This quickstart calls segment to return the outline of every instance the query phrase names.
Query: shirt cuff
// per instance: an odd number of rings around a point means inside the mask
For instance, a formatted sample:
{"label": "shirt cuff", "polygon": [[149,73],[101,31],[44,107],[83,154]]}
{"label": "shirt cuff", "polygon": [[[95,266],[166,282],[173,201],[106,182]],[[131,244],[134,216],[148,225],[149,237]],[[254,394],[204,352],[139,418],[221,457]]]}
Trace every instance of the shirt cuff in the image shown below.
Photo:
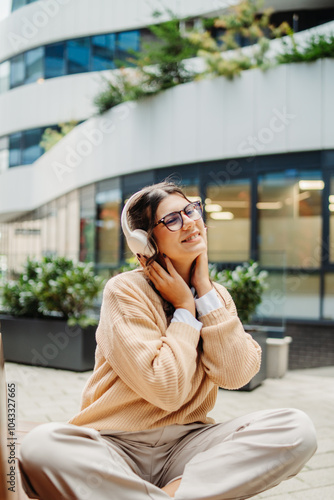
{"label": "shirt cuff", "polygon": [[214,288],[200,298],[195,298],[195,304],[197,312],[199,317],[203,316],[217,309],[222,307],[222,304],[218,297],[216,292]]}
{"label": "shirt cuff", "polygon": [[187,309],[179,308],[174,311],[174,313],[171,322],[183,322],[197,329],[197,331],[201,331],[202,327],[202,323],[195,318]]}

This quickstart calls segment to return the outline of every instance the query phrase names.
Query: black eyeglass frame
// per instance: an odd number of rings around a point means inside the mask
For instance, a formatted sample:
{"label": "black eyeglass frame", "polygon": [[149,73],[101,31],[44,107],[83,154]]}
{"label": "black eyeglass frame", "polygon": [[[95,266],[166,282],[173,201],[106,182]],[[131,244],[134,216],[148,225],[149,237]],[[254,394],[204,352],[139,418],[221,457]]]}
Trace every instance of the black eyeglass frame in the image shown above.
{"label": "black eyeglass frame", "polygon": [[[195,210],[199,210],[198,211],[200,215],[197,219],[190,219],[193,220],[198,220],[203,217],[203,211],[202,204],[200,201],[196,201],[188,204],[183,210],[171,212],[159,220],[153,227],[155,227],[161,223],[165,225],[165,227],[172,232],[175,232],[181,229],[182,229],[184,221],[182,216],[181,214],[183,213],[189,217],[187,213],[187,209],[191,206],[195,206]],[[168,226],[164,219],[173,215],[175,214],[180,217],[181,223],[181,227],[178,229],[174,230],[168,227]]]}

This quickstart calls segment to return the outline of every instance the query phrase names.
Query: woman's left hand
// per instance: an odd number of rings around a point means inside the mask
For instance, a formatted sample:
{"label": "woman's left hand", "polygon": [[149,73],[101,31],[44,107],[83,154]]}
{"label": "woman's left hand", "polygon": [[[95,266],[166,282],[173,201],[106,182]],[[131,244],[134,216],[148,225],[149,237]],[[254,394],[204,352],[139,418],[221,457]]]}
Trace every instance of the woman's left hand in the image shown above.
{"label": "woman's left hand", "polygon": [[195,289],[199,298],[209,292],[212,288],[212,284],[209,277],[208,258],[207,252],[207,248],[194,260],[193,267],[191,277],[191,284]]}

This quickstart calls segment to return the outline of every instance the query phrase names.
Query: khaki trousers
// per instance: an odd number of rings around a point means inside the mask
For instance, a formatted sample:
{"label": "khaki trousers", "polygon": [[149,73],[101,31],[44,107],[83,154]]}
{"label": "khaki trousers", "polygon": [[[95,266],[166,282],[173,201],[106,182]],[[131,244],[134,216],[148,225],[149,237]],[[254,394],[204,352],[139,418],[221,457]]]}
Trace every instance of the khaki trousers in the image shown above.
{"label": "khaki trousers", "polygon": [[51,423],[38,426],[23,440],[19,461],[24,488],[30,497],[45,500],[165,500],[170,498],[161,488],[173,479],[183,476],[174,500],[200,500],[245,499],[264,491],[297,474],[314,453],[316,449],[316,440],[314,427],[308,416],[299,410],[289,409],[277,409],[254,413],[219,424],[203,424],[175,425],[139,432],[106,431],[100,432],[93,429],[66,424]]}

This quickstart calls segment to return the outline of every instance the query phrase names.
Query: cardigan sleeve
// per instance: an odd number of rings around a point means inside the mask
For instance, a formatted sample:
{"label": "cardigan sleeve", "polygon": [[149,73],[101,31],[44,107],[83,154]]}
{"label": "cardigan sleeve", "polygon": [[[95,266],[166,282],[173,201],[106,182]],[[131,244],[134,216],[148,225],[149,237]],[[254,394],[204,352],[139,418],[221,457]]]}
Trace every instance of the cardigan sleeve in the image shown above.
{"label": "cardigan sleeve", "polygon": [[203,324],[201,335],[203,342],[202,363],[207,374],[214,383],[226,389],[237,389],[248,383],[253,376],[259,371],[261,360],[261,349],[257,342],[250,335],[245,332],[242,324],[237,315],[236,308],[231,296],[223,286],[215,284],[216,290],[223,304],[221,307],[199,318]]}
{"label": "cardigan sleeve", "polygon": [[130,283],[119,282],[115,284],[112,279],[106,286],[104,293],[100,322],[97,331],[97,343],[104,357],[123,382],[138,395],[154,405],[167,411],[175,411],[183,405],[191,389],[191,381],[197,366],[197,346],[199,341],[200,333],[197,329],[183,322],[173,322],[168,326],[155,311],[155,301],[161,300],[150,287],[146,291]]}

